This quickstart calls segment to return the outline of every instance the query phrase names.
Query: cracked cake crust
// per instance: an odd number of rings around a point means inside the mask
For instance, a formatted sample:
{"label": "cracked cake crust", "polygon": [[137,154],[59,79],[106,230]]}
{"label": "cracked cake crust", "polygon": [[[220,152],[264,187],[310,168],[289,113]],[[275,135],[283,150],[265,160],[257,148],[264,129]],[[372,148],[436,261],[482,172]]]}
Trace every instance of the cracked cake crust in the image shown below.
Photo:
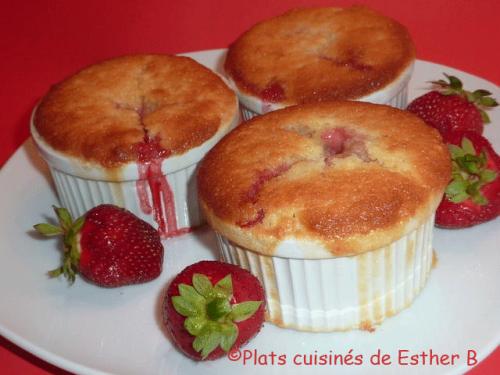
{"label": "cracked cake crust", "polygon": [[324,246],[332,256],[354,255],[390,244],[428,220],[438,205],[450,176],[450,161],[448,151],[437,131],[412,114],[388,106],[357,102],[341,101],[293,106],[252,119],[236,128],[208,153],[201,165],[198,174],[198,187],[201,204],[208,221],[214,229],[240,246],[271,256],[281,242],[290,238],[307,241]]}
{"label": "cracked cake crust", "polygon": [[397,22],[378,13],[364,6],[354,6],[349,8],[306,8],[292,10],[284,14],[259,23],[243,34],[230,46],[225,63],[225,70],[242,93],[258,97],[263,100],[289,105],[340,99],[355,99],[363,97],[382,89],[395,80],[413,63],[415,56],[413,43],[407,29]]}
{"label": "cracked cake crust", "polygon": [[187,57],[163,55],[131,55],[108,60],[88,67],[53,87],[42,100],[35,113],[34,125],[44,141],[56,150],[85,162],[111,168],[119,167],[127,163],[138,161],[140,144],[148,140],[155,140],[170,156],[182,154],[204,143],[222,128],[229,127],[237,112],[237,98],[221,78],[207,68]]}

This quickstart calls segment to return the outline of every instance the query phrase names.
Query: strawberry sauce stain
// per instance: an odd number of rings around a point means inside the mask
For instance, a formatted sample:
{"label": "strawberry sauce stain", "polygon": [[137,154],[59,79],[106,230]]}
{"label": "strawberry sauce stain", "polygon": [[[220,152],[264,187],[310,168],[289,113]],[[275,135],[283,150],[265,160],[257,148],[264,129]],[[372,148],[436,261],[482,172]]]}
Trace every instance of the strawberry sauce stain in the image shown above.
{"label": "strawberry sauce stain", "polygon": [[438,258],[435,250],[433,250],[432,253],[432,259],[431,268],[434,269],[437,267],[438,263]]}
{"label": "strawberry sauce stain", "polygon": [[[139,179],[136,184],[141,210],[147,215],[154,214],[154,219],[158,224],[158,230],[161,237],[166,238],[183,234],[189,232],[191,228],[178,229],[175,211],[175,203],[173,193],[165,175],[162,172],[161,167],[163,160],[170,155],[170,151],[163,149],[157,141],[145,137],[144,142],[138,145],[138,165]],[[151,202],[148,195],[148,188],[151,194]]]}
{"label": "strawberry sauce stain", "polygon": [[370,287],[371,265],[369,262],[370,253],[365,253],[355,257],[357,258],[358,294],[359,300],[358,304],[359,314],[359,328],[362,330],[371,331],[373,330],[371,317],[370,292]]}
{"label": "strawberry sauce stain", "polygon": [[277,103],[283,101],[285,97],[285,93],[283,87],[279,83],[275,82],[276,83],[269,84],[266,88],[261,91],[259,95],[262,100],[261,110],[261,114],[266,114],[272,110],[272,103]]}
{"label": "strawberry sauce stain", "polygon": [[[126,104],[115,103],[116,108],[132,111],[136,113],[138,117],[139,123],[144,132],[144,141],[137,145],[138,160],[137,161],[139,178],[136,183],[136,187],[138,195],[141,210],[148,215],[154,214],[154,219],[158,225],[158,231],[161,237],[166,238],[175,236],[190,232],[192,228],[178,228],[175,210],[175,202],[172,190],[165,175],[162,172],[161,168],[163,160],[170,156],[171,152],[161,147],[157,139],[152,138],[148,133],[145,123],[145,117],[155,111],[156,107],[155,103],[148,101],[143,96],[140,107],[133,107]],[[148,189],[151,194],[151,203],[149,199]]]}

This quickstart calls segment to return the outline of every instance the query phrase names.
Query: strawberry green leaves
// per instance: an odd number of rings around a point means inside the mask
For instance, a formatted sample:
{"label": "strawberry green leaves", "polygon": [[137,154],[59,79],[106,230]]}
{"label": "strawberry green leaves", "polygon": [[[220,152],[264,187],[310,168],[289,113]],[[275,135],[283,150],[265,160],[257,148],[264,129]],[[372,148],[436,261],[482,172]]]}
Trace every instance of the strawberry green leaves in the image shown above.
{"label": "strawberry green leaves", "polygon": [[[222,298],[226,297],[230,298],[231,295],[232,297],[233,292],[232,279],[230,273],[226,276],[218,281],[214,287],[213,292],[217,297]],[[204,277],[204,274],[200,276]]]}
{"label": "strawberry green leaves", "polygon": [[[205,325],[206,321],[205,317],[203,316],[190,316],[185,320],[184,325],[186,329],[192,336],[196,336],[200,335],[201,332]],[[180,314],[183,315],[185,314]]]}
{"label": "strawberry green leaves", "polygon": [[233,323],[226,325],[223,326],[223,331],[221,340],[220,345],[222,349],[226,352],[229,352],[237,338],[238,334],[238,327]]}
{"label": "strawberry green leaves", "polygon": [[479,112],[484,123],[490,123],[490,119],[485,110],[486,109],[498,106],[497,100],[491,97],[492,93],[486,90],[479,89],[472,92],[463,89],[463,83],[456,77],[443,73],[448,80],[448,82],[444,80],[432,81],[430,82],[442,88],[441,93],[444,95],[458,95],[464,98],[469,102],[474,104]]}
{"label": "strawberry green leaves", "polygon": [[247,319],[252,316],[259,307],[262,301],[247,301],[237,304],[233,305],[232,310],[230,314],[234,322],[238,322],[243,321]]}
{"label": "strawberry green leaves", "polygon": [[58,219],[60,225],[63,230],[66,231],[71,227],[73,220],[68,210],[64,208],[60,208],[55,206],[53,206],[54,212],[55,212]]}
{"label": "strawberry green leaves", "polygon": [[63,235],[63,240],[64,248],[63,265],[55,269],[48,272],[50,277],[57,277],[62,274],[66,277],[70,284],[73,284],[75,280],[75,276],[78,271],[78,267],[80,255],[77,242],[77,236],[84,224],[85,220],[83,216],[74,221],[71,215],[67,209],[53,206],[53,208],[59,222],[59,226],[46,223],[37,224],[33,226],[37,232],[45,236]]}
{"label": "strawberry green leaves", "polygon": [[486,168],[487,162],[487,157],[485,152],[483,151],[478,155],[472,143],[468,138],[464,137],[461,142],[460,146],[450,144],[448,145],[452,160],[452,180],[447,187],[445,192],[447,199],[454,203],[460,203],[470,198],[475,203],[481,205],[486,205],[488,201],[481,192],[481,188],[485,185],[495,180],[497,176],[496,172]]}
{"label": "strawberry green leaves", "polygon": [[234,323],[218,324],[209,321],[202,329],[193,342],[193,348],[200,353],[204,360],[213,350],[220,346],[225,352],[228,352],[234,344],[238,335],[238,328]]}
{"label": "strawberry green leaves", "polygon": [[259,308],[263,301],[246,301],[238,304],[230,305],[233,293],[231,274],[226,276],[213,285],[208,277],[202,274],[195,273],[192,278],[192,285],[178,284],[179,295],[172,297],[172,303],[176,311],[185,318],[184,327],[194,338],[193,347],[204,359],[219,346],[226,352],[230,350],[238,336],[238,328],[235,322],[241,322],[251,317]]}
{"label": "strawberry green leaves", "polygon": [[193,347],[196,351],[201,353],[202,359],[204,359],[214,350],[220,345],[222,338],[222,333],[215,328],[213,324],[206,324],[203,328],[201,333],[197,336],[193,342]]}
{"label": "strawberry green leaves", "polygon": [[180,296],[173,297],[172,301],[175,308],[181,315],[188,317],[194,317],[203,315],[205,300],[201,295],[199,295],[193,287],[186,284],[179,284],[179,290]]}
{"label": "strawberry green leaves", "polygon": [[192,280],[193,286],[196,291],[202,296],[208,298],[212,297],[213,295],[213,286],[209,279],[205,275],[199,274],[194,274]]}
{"label": "strawberry green leaves", "polygon": [[497,101],[491,97],[492,93],[486,90],[480,90],[482,89],[472,92],[464,91],[465,96],[468,101],[476,105],[480,113],[484,123],[490,123],[490,119],[488,115],[484,109],[493,107],[498,106]]}
{"label": "strawberry green leaves", "polygon": [[39,233],[45,236],[54,236],[61,235],[63,232],[61,228],[57,226],[47,223],[42,223],[34,225],[34,229]]}
{"label": "strawberry green leaves", "polygon": [[441,79],[437,81],[432,81],[430,82],[442,88],[442,94],[446,95],[461,94],[463,90],[463,86],[461,81],[457,77],[448,75],[449,74],[443,73],[443,74],[448,80],[448,82],[442,79]]}

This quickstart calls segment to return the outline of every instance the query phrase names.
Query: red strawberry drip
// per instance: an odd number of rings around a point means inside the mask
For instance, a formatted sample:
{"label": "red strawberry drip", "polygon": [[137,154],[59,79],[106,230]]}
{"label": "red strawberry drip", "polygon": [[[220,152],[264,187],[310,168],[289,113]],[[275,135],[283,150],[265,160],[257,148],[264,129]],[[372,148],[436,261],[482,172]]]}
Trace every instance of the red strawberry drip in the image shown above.
{"label": "red strawberry drip", "polygon": [[283,87],[278,83],[276,82],[269,85],[263,90],[261,91],[260,96],[264,101],[273,103],[282,101],[285,97],[285,93]]}
{"label": "red strawberry drip", "polygon": [[283,87],[279,83],[275,82],[270,84],[262,90],[261,90],[255,85],[247,81],[241,72],[237,70],[231,70],[230,73],[235,82],[236,82],[245,90],[255,95],[260,97],[263,101],[262,106],[262,114],[269,112],[271,109],[271,103],[278,102],[282,101],[285,97],[285,93]]}
{"label": "red strawberry drip", "polygon": [[320,137],[324,144],[326,156],[324,160],[327,165],[331,165],[334,158],[344,158],[354,154],[359,158],[365,162],[372,161],[367,151],[363,136],[352,130],[348,130],[344,128],[333,128],[322,133]]}
{"label": "red strawberry drip", "polygon": [[[145,138],[144,142],[138,145],[138,163],[139,179],[136,184],[141,208],[145,214],[154,214],[154,218],[159,226],[158,231],[162,237],[172,237],[189,232],[190,228],[178,229],[175,212],[175,203],[172,191],[166,177],[162,172],[161,167],[163,159],[169,156],[170,152],[162,148],[156,140]],[[150,202],[147,192],[148,187],[151,194],[152,202]]]}
{"label": "red strawberry drip", "polygon": [[[145,117],[155,111],[155,104],[143,98],[140,108],[131,108],[122,105],[121,108],[133,110],[137,113],[140,124],[143,128],[144,132],[144,142],[138,144],[138,165],[139,179],[136,184],[141,209],[146,215],[153,213],[155,221],[159,224],[158,231],[162,237],[171,237],[189,232],[190,228],[178,229],[175,212],[175,203],[172,191],[166,177],[162,172],[161,167],[163,160],[169,156],[171,152],[162,148],[156,139],[151,139],[145,126],[144,121]],[[147,191],[148,187],[151,194],[151,201],[150,203]]]}

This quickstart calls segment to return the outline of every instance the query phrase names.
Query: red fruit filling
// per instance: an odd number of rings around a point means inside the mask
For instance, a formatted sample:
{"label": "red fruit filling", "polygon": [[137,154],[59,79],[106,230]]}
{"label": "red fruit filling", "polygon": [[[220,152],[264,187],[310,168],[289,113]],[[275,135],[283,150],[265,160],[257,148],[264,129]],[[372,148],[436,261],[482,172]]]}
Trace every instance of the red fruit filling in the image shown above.
{"label": "red fruit filling", "polygon": [[349,51],[345,58],[336,58],[324,55],[319,55],[319,59],[325,60],[331,62],[337,66],[342,67],[348,68],[360,71],[362,72],[371,70],[374,68],[371,66],[360,62],[359,58],[359,54],[354,51]]}
{"label": "red fruit filling", "polygon": [[156,139],[152,140],[146,137],[145,138],[143,143],[138,144],[137,149],[138,155],[138,159],[140,163],[145,163],[156,160],[161,160],[169,156],[170,152],[162,148],[159,143]]}
{"label": "red fruit filling", "polygon": [[333,128],[323,132],[320,137],[324,145],[325,158],[324,160],[327,165],[331,165],[334,158],[344,158],[353,155],[355,155],[366,163],[372,161],[367,151],[364,136],[354,131],[343,128]]}
{"label": "red fruit filling", "polygon": [[[243,195],[242,203],[250,203],[255,204],[258,200],[258,196],[260,192],[266,183],[273,179],[282,175],[286,172],[292,167],[294,163],[287,164],[283,164],[273,169],[266,169],[259,172],[257,177],[254,183],[250,187],[248,191]],[[247,228],[252,227],[262,222],[265,216],[265,211],[261,207],[257,212],[255,217],[248,220],[237,221],[237,225],[243,228]]]}
{"label": "red fruit filling", "polygon": [[246,81],[246,80],[241,72],[237,70],[232,70],[230,73],[235,82],[236,82],[244,89],[255,95],[260,97],[264,102],[261,109],[262,113],[266,113],[270,111],[271,107],[270,103],[281,102],[285,97],[285,92],[283,88],[279,83],[275,82],[268,85],[268,86],[261,90],[255,85]]}
{"label": "red fruit filling", "polygon": [[266,183],[272,179],[278,177],[283,174],[291,168],[293,164],[283,164],[273,169],[266,169],[260,172],[259,173],[257,178],[255,182],[251,185],[250,189],[246,193],[244,201],[247,202],[256,203],[258,195]]}
{"label": "red fruit filling", "polygon": [[[190,228],[178,229],[175,212],[175,203],[173,193],[166,177],[162,172],[161,167],[163,160],[170,155],[170,151],[161,147],[157,139],[151,139],[143,122],[144,116],[154,111],[154,106],[143,101],[140,108],[134,109],[138,116],[140,123],[143,128],[145,134],[143,142],[137,145],[139,179],[136,184],[141,210],[146,214],[153,214],[155,220],[158,224],[158,231],[162,237],[170,237],[189,232]],[[150,203],[148,192],[148,187],[151,195],[151,201]]]}
{"label": "red fruit filling", "polygon": [[242,228],[250,228],[258,224],[262,223],[265,216],[265,212],[262,208],[257,211],[257,212],[254,218],[249,219],[249,220],[238,221],[236,224]]}
{"label": "red fruit filling", "polygon": [[282,101],[285,97],[285,93],[283,88],[280,84],[275,82],[269,85],[263,90],[261,91],[260,96],[264,101],[271,102],[278,102]]}

